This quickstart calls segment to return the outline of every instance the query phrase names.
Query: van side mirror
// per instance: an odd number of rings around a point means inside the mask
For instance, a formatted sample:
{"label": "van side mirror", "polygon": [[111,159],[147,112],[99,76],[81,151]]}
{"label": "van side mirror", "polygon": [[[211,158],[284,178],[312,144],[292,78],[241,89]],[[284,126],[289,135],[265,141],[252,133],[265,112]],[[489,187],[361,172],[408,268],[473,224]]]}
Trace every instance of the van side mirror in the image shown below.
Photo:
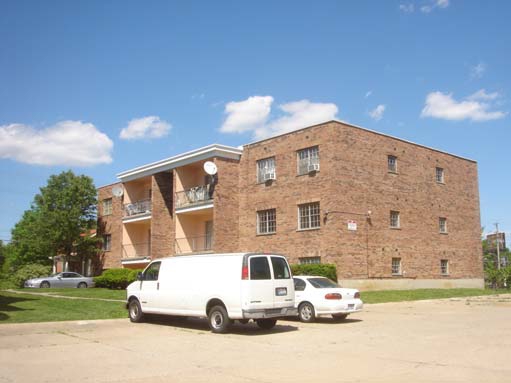
{"label": "van side mirror", "polygon": [[143,274],[144,273],[141,272],[137,273],[137,279],[138,281],[142,281],[143,279]]}

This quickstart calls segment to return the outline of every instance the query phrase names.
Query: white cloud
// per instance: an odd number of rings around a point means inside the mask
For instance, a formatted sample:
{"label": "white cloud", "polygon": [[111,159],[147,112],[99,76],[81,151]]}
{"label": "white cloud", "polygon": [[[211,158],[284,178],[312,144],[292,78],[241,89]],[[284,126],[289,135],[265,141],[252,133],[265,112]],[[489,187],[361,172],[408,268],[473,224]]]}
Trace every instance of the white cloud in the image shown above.
{"label": "white cloud", "polygon": [[120,133],[120,139],[133,140],[147,138],[159,138],[167,135],[172,127],[170,123],[162,120],[157,116],[149,116],[130,120],[128,126],[122,129]]}
{"label": "white cloud", "polygon": [[366,92],[365,97],[366,99],[372,95],[373,91],[371,90],[370,90]]}
{"label": "white cloud", "polygon": [[425,105],[421,113],[421,117],[429,117],[448,120],[461,120],[468,119],[474,121],[483,121],[499,119],[505,117],[507,113],[500,111],[493,111],[489,110],[494,106],[489,103],[484,101],[494,101],[499,95],[495,93],[487,94],[483,88],[477,92],[461,101],[454,100],[451,94],[445,94],[441,92],[432,92],[427,95]]}
{"label": "white cloud", "polygon": [[421,12],[425,13],[429,13],[433,11],[436,8],[442,8],[440,9],[447,8],[449,5],[449,0],[431,0],[429,4],[425,5],[420,8]]}
{"label": "white cloud", "polygon": [[481,62],[476,65],[471,67],[470,70],[470,78],[473,79],[480,79],[483,75],[486,70],[486,65],[482,62]]}
{"label": "white cloud", "polygon": [[225,112],[228,116],[219,131],[226,133],[242,133],[250,131],[255,139],[261,139],[276,135],[281,134],[312,125],[330,120],[335,119],[338,112],[337,105],[330,103],[314,103],[307,100],[302,100],[279,105],[278,109],[284,114],[269,121],[273,99],[271,96],[254,96],[240,102],[231,102],[226,105]]}
{"label": "white cloud", "polygon": [[369,112],[369,116],[373,119],[377,121],[381,120],[383,117],[384,111],[385,113],[386,106],[382,104],[381,104],[376,107],[376,108]]}
{"label": "white cloud", "polygon": [[414,5],[413,3],[409,3],[407,4],[400,4],[399,6],[399,10],[405,13],[413,13],[415,9]]}
{"label": "white cloud", "polygon": [[265,125],[271,111],[271,106],[273,102],[273,97],[269,96],[253,96],[243,101],[237,102],[230,102],[226,104],[224,112],[227,116],[227,117],[220,129],[221,132],[228,133],[241,133],[249,131],[253,131],[259,129]]}
{"label": "white cloud", "polygon": [[101,132],[92,124],[79,121],[62,121],[39,131],[25,124],[13,124],[0,126],[0,158],[8,158],[20,162],[29,164],[42,165],[89,166],[112,162],[111,153],[113,146],[112,140],[105,134]]}

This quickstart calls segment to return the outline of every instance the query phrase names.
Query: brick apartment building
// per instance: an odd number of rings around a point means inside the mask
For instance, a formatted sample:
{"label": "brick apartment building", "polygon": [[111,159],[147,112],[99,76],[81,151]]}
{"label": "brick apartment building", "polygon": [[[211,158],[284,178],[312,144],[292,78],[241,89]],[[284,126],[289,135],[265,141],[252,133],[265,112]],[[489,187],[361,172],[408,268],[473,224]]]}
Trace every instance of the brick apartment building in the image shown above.
{"label": "brick apartment building", "polygon": [[[142,268],[154,258],[200,252],[227,252],[250,251],[276,252],[287,255],[291,263],[336,263],[341,284],[366,289],[430,287],[483,287],[483,279],[477,165],[474,161],[337,121],[331,121],[246,145],[241,149],[215,144],[120,173],[118,183],[99,188],[99,234],[105,239],[100,268],[122,267]],[[215,176],[208,175],[202,167],[206,161],[214,162],[217,170]]]}

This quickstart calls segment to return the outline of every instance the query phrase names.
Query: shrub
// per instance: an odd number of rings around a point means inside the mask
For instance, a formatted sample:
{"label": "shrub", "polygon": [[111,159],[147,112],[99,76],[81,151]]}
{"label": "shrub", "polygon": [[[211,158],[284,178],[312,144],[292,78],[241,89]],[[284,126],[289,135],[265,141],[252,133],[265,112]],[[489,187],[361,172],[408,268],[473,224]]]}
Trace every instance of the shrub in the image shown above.
{"label": "shrub", "polygon": [[323,276],[337,282],[337,278],[336,265],[334,264],[291,264],[291,268],[294,275],[310,275]]}
{"label": "shrub", "polygon": [[131,283],[136,280],[137,274],[143,270],[139,269],[131,269],[117,268],[113,268],[104,271],[102,275],[94,278],[95,283],[96,287],[100,287],[112,289],[124,289]]}
{"label": "shrub", "polygon": [[17,269],[9,279],[12,283],[13,287],[18,288],[23,287],[26,280],[39,277],[48,276],[51,274],[51,267],[38,264],[27,264]]}

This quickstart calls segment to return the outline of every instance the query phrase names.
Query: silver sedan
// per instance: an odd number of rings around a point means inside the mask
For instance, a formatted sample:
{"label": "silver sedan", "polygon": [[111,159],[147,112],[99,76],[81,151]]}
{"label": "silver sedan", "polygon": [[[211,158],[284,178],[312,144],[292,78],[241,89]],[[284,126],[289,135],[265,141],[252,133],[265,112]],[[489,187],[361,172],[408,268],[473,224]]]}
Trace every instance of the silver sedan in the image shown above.
{"label": "silver sedan", "polygon": [[51,275],[53,276],[36,278],[25,281],[24,287],[31,288],[82,288],[93,287],[94,283],[93,278],[89,277],[85,277],[77,273],[71,272],[63,272],[61,273]]}

